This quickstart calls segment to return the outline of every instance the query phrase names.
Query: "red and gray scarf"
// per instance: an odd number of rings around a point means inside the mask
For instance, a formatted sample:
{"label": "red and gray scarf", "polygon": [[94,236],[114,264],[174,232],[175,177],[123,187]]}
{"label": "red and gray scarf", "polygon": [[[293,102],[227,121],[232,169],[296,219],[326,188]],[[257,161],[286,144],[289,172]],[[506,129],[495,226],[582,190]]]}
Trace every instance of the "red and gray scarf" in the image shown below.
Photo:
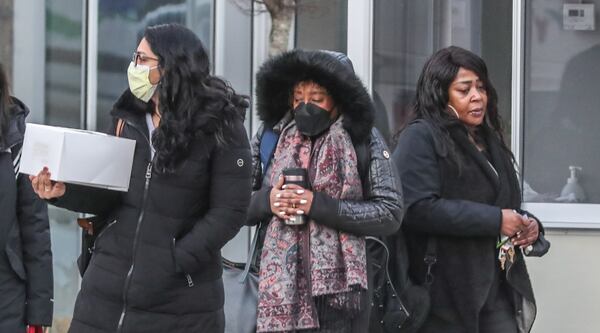
{"label": "red and gray scarf", "polygon": [[[325,300],[327,307],[347,311],[350,320],[360,309],[360,295],[367,287],[366,251],[364,238],[331,229],[312,220],[302,226],[289,226],[275,215],[268,226],[261,256],[257,326],[257,332],[280,332],[304,329],[319,328],[319,321],[315,302],[316,298]],[[293,121],[282,132],[274,156],[271,183],[275,183],[285,168],[307,168],[313,192],[321,192],[338,199],[362,200],[362,188],[357,168],[356,154],[349,136],[342,126],[341,116],[325,134],[313,141],[300,133]]]}

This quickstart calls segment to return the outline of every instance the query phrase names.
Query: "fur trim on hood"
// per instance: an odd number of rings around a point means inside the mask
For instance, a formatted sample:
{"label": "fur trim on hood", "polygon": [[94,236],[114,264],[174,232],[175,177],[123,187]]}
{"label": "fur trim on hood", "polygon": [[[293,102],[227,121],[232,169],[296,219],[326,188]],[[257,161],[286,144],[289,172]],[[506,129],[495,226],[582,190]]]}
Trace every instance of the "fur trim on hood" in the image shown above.
{"label": "fur trim on hood", "polygon": [[260,119],[265,122],[266,126],[274,126],[291,108],[292,89],[298,82],[310,80],[324,87],[332,97],[341,114],[344,114],[343,125],[355,143],[361,142],[370,136],[370,132],[374,122],[375,111],[373,102],[362,82],[354,72],[350,61],[344,54],[327,51],[316,51],[292,50],[272,58],[264,63],[257,74],[257,85],[256,89],[257,109]]}

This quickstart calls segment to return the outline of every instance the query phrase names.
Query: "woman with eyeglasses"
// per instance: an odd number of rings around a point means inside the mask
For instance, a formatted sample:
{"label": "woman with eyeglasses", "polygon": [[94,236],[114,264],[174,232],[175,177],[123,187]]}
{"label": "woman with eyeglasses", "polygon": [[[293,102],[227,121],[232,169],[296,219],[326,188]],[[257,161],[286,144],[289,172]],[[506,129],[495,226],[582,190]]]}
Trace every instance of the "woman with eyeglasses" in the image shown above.
{"label": "woman with eyeglasses", "polygon": [[150,27],[146,29],[127,71],[129,87],[115,104],[111,113],[115,130],[121,137],[136,140],[136,145],[129,191],[124,193],[53,182],[49,178],[51,170],[44,170],[31,181],[39,196],[67,209],[108,217],[110,222],[97,237],[91,262],[85,272],[75,307],[70,332],[157,332],[224,332],[222,271],[220,249],[237,233],[244,221],[251,190],[250,177],[251,162],[249,145],[243,122],[245,109],[248,105],[245,98],[236,94],[226,82],[210,74],[208,56],[201,42],[190,30],[180,25],[169,24]]}

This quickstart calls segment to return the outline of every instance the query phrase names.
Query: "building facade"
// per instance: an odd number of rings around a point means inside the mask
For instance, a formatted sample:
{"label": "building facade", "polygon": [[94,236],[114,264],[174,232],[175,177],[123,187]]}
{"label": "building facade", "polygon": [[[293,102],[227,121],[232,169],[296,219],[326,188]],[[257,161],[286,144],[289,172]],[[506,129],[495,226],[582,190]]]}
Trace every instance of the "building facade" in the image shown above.
{"label": "building facade", "polygon": [[[376,124],[392,145],[394,133],[405,123],[420,71],[426,59],[437,49],[451,45],[467,48],[484,57],[499,96],[499,108],[506,125],[506,133],[518,162],[526,208],[542,219],[553,246],[545,258],[528,260],[539,309],[535,332],[598,332],[600,326],[600,284],[600,208],[600,130],[600,86],[595,79],[600,76],[600,31],[595,23],[600,7],[600,0],[298,0],[289,35],[288,48],[328,49],[347,53],[372,94],[377,107]],[[268,55],[270,23],[269,12],[253,0],[45,0],[0,0],[0,60],[9,70],[14,94],[31,108],[30,122],[103,131],[109,124],[109,112],[112,104],[127,86],[126,70],[140,35],[147,25],[178,21],[196,32],[210,52],[214,73],[226,77],[238,92],[252,96],[254,75]],[[66,332],[79,282],[75,260],[79,252],[80,231],[74,222],[76,214],[51,207],[51,227],[55,266],[55,324],[51,332]],[[244,261],[251,230],[244,229],[224,250],[224,255],[235,261]],[[247,132],[252,133],[261,125],[252,108],[246,119]]]}

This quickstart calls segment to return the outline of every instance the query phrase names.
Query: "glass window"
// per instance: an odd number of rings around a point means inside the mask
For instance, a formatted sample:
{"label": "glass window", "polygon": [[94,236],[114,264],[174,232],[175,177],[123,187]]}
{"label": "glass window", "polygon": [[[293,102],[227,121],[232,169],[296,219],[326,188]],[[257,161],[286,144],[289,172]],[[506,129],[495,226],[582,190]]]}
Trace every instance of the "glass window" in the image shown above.
{"label": "glass window", "polygon": [[374,2],[373,53],[373,97],[377,108],[376,125],[388,141],[406,122],[415,93],[416,84],[423,65],[429,56],[435,51],[446,46],[455,45],[468,49],[482,56],[488,67],[491,79],[499,94],[499,108],[508,129],[509,123],[511,96],[512,5],[510,1],[448,0],[413,1],[409,0],[379,0]]}
{"label": "glass window", "polygon": [[2,63],[7,75],[9,76],[9,80],[12,81],[12,69],[13,47],[13,35],[14,13],[14,9],[13,0],[7,1],[0,1],[0,45],[3,45],[0,49],[0,63]]}
{"label": "glass window", "polygon": [[46,42],[45,91],[45,124],[76,128],[80,128],[81,110],[82,50],[82,4],[73,5],[71,1],[66,0],[46,1]]}
{"label": "glass window", "polygon": [[99,0],[98,39],[97,105],[96,128],[101,131],[107,130],[110,123],[110,111],[114,103],[128,86],[126,72],[133,52],[146,27],[153,25],[167,23],[178,23],[183,24],[194,31],[200,38],[209,54],[212,54],[212,12],[213,0],[183,0],[141,1]]}
{"label": "glass window", "polygon": [[[81,119],[82,73],[82,20],[83,12],[82,3],[75,4],[68,0],[46,1],[45,24],[45,46],[44,123],[58,126],[79,128]],[[80,252],[80,230],[75,222],[77,214],[49,205],[49,211],[53,258],[54,284],[54,309],[53,332],[67,332],[72,316],[76,295],[79,288],[79,272],[76,264],[76,260]],[[43,57],[40,62],[44,62]]]}
{"label": "glass window", "polygon": [[[252,27],[253,23],[252,4],[248,1],[241,2],[229,1],[224,1],[215,10],[215,57],[214,62],[215,74],[223,77],[230,83],[237,93],[248,96],[252,96]],[[247,257],[249,241],[249,227],[243,227],[235,238],[229,241],[222,250],[222,255],[229,260],[242,263],[246,261]],[[250,132],[252,118],[248,109],[246,119],[246,128],[249,135],[254,134]]]}
{"label": "glass window", "polygon": [[525,182],[525,200],[532,202],[563,202],[600,203],[600,156],[596,147],[600,139],[598,128],[600,121],[600,97],[597,80],[600,75],[600,32],[594,22],[600,4],[598,0],[566,4],[563,0],[534,0],[526,2],[525,30],[526,28],[523,143],[523,174]]}
{"label": "glass window", "polygon": [[330,0],[326,1],[318,0],[302,0],[297,2],[295,26],[295,47],[314,50],[319,49],[323,49],[347,53],[347,16],[348,0]]}

